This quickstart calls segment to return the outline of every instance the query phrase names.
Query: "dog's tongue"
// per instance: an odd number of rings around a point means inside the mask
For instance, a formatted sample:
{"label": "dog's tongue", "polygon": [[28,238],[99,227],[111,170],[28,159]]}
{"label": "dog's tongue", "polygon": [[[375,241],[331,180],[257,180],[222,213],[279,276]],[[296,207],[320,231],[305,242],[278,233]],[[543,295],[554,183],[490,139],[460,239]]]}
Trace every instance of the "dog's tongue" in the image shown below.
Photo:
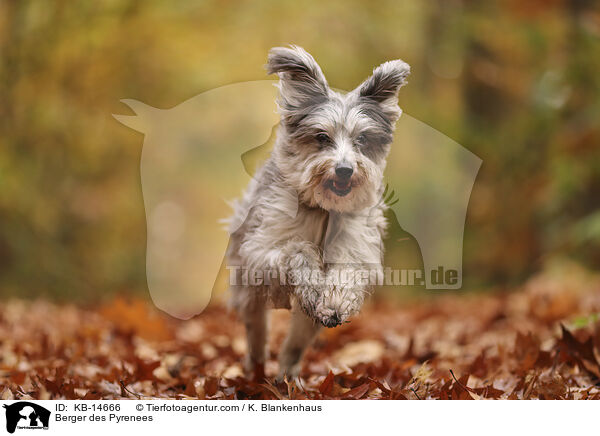
{"label": "dog's tongue", "polygon": [[348,188],[350,184],[350,181],[339,181],[335,180],[334,183],[335,188],[339,190],[344,190]]}

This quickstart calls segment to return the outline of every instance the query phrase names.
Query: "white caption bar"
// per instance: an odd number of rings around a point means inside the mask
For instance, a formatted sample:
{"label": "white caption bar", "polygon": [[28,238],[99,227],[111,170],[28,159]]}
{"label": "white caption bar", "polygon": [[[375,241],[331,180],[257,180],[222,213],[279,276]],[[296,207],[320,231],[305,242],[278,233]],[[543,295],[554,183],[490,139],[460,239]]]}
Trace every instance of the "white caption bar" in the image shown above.
{"label": "white caption bar", "polygon": [[263,435],[300,434],[368,434],[383,428],[405,434],[483,434],[487,435],[526,434],[587,434],[598,425],[595,421],[599,403],[591,401],[351,401],[180,401],[158,400],[147,401],[126,400],[122,401],[0,401],[3,407],[0,420],[0,434],[33,435],[39,434],[34,430],[45,430],[40,435],[81,435],[132,434],[149,431],[153,434],[171,434],[175,430],[182,434],[201,434],[205,431],[215,432],[221,430],[227,434],[259,433]]}

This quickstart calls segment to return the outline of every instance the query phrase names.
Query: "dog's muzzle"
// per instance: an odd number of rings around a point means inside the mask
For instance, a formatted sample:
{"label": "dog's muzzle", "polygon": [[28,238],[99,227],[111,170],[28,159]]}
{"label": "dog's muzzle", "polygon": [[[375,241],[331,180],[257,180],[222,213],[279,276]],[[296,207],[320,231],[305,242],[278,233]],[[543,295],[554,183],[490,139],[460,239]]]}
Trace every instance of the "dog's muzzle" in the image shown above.
{"label": "dog's muzzle", "polygon": [[327,187],[337,195],[341,197],[345,196],[351,192],[352,186],[352,182],[351,178],[353,173],[353,169],[351,165],[343,163],[336,166],[335,171],[336,176],[334,179],[327,181]]}

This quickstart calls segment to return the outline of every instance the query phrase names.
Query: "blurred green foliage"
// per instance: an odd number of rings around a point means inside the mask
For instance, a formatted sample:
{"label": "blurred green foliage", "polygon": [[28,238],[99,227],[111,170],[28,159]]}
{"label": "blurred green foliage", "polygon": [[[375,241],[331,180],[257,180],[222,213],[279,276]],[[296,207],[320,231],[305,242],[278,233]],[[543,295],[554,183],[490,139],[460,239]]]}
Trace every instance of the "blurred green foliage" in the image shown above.
{"label": "blurred green foliage", "polygon": [[349,90],[366,77],[373,67],[386,60],[400,57],[413,66],[409,85],[402,89],[400,99],[404,111],[451,137],[484,160],[472,195],[465,234],[465,284],[500,285],[517,282],[543,266],[545,260],[569,256],[592,267],[600,266],[600,13],[598,2],[555,0],[470,2],[453,0],[291,2],[287,1],[201,1],[175,2],[124,0],[77,2],[62,0],[3,0],[0,7],[0,294],[25,296],[52,295],[71,299],[117,292],[145,292],[145,222],[139,175],[142,136],[114,121],[111,113],[129,113],[118,100],[131,97],[156,107],[169,108],[208,89],[231,83],[266,78],[263,67],[269,47],[293,43],[305,47],[318,60],[333,87]]}

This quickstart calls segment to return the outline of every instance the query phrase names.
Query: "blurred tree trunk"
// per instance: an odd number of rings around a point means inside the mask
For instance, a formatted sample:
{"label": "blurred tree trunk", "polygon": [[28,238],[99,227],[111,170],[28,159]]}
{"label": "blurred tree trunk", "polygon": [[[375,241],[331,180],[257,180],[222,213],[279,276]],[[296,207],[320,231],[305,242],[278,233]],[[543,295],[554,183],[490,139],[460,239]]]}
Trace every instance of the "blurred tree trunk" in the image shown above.
{"label": "blurred tree trunk", "polygon": [[[468,27],[465,38],[465,70],[463,76],[463,96],[465,107],[465,125],[468,135],[462,142],[470,149],[478,151],[483,163],[472,197],[483,204],[478,220],[479,233],[470,246],[475,252],[471,258],[469,268],[500,285],[520,280],[536,268],[541,252],[539,237],[539,227],[536,221],[536,200],[543,182],[543,165],[548,133],[542,130],[543,120],[536,120],[533,112],[528,110],[530,91],[535,73],[513,58],[510,43],[497,43],[505,38],[499,7],[506,14],[505,6],[492,3],[465,2],[464,6]],[[526,83],[524,89],[509,79],[517,76],[520,82]],[[492,26],[492,20],[498,20]],[[482,21],[488,25],[481,26]]]}

